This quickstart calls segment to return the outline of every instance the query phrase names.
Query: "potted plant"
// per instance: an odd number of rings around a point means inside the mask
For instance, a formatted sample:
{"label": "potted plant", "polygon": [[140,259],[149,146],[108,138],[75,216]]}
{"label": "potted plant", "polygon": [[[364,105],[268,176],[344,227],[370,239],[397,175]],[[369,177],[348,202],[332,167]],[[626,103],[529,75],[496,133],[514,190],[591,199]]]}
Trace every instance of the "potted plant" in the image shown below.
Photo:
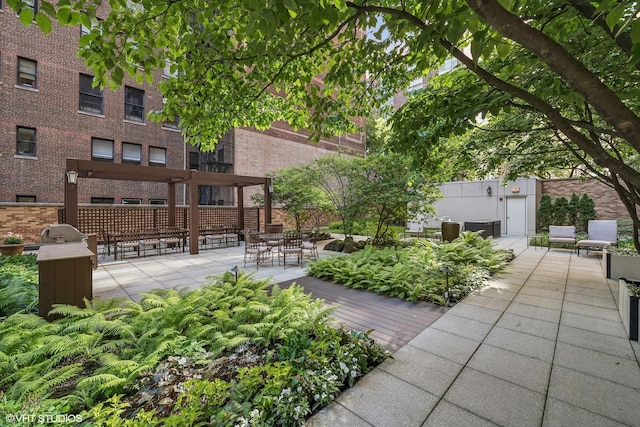
{"label": "potted plant", "polygon": [[0,244],[0,255],[16,255],[22,253],[24,249],[24,241],[22,235],[10,232],[3,236],[3,244]]}
{"label": "potted plant", "polygon": [[603,249],[603,261],[606,277],[615,280],[624,277],[634,280],[640,280],[640,254],[631,248],[613,247],[608,247]]}
{"label": "potted plant", "polygon": [[639,327],[640,326],[639,313],[640,281],[628,280],[624,278],[619,278],[619,311],[622,318],[625,329],[630,340],[638,341]]}

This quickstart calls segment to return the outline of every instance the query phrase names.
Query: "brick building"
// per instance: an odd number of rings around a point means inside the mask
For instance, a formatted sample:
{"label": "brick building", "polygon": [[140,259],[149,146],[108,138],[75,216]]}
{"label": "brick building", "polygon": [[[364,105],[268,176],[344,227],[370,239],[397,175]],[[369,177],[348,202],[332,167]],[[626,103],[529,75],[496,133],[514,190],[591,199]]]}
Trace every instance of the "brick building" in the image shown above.
{"label": "brick building", "polygon": [[[202,153],[196,148],[185,144],[181,133],[174,123],[154,123],[145,116],[148,111],[162,109],[162,96],[153,84],[138,84],[134,79],[125,78],[123,87],[117,90],[91,88],[92,73],[75,54],[83,27],[61,27],[55,24],[50,34],[46,35],[35,26],[23,27],[17,15],[0,0],[0,202],[59,203],[63,201],[65,161],[67,157],[183,169],[195,168],[208,171],[261,176],[280,167],[303,163],[344,146],[364,153],[364,135],[352,135],[311,143],[303,132],[295,132],[283,123],[275,123],[273,129],[263,132],[252,129],[236,129],[223,137],[213,152]],[[89,179],[80,183],[78,193],[79,203],[126,203],[161,204],[166,202],[166,186],[159,184]],[[200,204],[236,204],[235,192],[228,188],[200,187],[199,194]],[[183,186],[178,186],[176,197],[179,203],[188,203],[188,195]],[[171,78],[167,69],[156,72],[155,79]],[[251,193],[246,191],[247,203]]]}

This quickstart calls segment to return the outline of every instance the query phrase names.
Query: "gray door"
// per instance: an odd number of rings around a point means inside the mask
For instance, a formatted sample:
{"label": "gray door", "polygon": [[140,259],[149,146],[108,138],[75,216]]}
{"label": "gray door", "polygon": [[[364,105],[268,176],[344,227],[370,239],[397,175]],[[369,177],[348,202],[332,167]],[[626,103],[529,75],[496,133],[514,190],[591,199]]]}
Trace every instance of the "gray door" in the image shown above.
{"label": "gray door", "polygon": [[506,235],[526,235],[526,197],[506,197],[506,215]]}

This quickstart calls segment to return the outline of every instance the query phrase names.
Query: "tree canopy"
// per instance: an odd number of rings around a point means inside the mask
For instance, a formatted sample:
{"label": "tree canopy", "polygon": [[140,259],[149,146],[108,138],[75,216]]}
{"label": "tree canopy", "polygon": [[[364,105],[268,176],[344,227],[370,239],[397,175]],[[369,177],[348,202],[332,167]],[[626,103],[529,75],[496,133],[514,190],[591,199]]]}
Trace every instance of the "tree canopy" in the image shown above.
{"label": "tree canopy", "polygon": [[[353,130],[352,117],[367,115],[373,107],[382,107],[389,96],[406,87],[412,78],[426,75],[446,58],[453,56],[469,70],[471,92],[450,92],[467,101],[468,113],[496,115],[510,107],[533,112],[552,129],[558,143],[594,167],[588,171],[605,179],[618,191],[634,222],[636,247],[640,250],[637,229],[640,225],[640,173],[637,161],[640,150],[640,119],[637,106],[640,51],[640,22],[637,2],[600,0],[513,1],[481,0],[428,1],[420,0],[219,0],[214,4],[201,0],[110,0],[108,6],[100,0],[62,0],[54,4],[43,0],[34,21],[45,31],[51,30],[50,17],[65,25],[94,26],[91,32],[80,39],[80,53],[102,84],[121,84],[126,74],[147,79],[168,60],[177,76],[159,84],[167,101],[158,119],[178,117],[189,141],[207,149],[227,130],[239,126],[267,127],[275,120],[284,120],[295,128],[306,127],[314,137]],[[446,103],[445,110],[421,110],[416,113],[437,120],[472,121],[470,114],[454,116]],[[407,147],[418,152],[437,150],[439,139],[435,136],[406,141]],[[32,11],[17,0],[7,0],[26,25],[34,18]],[[460,127],[450,126],[450,132],[460,132]]]}

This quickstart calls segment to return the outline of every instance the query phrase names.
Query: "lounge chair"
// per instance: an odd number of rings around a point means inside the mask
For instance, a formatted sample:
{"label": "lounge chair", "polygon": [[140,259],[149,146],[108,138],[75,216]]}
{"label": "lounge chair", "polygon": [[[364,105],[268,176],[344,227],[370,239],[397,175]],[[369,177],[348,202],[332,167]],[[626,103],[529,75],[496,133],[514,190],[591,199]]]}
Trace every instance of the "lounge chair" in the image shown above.
{"label": "lounge chair", "polygon": [[588,220],[588,238],[577,242],[576,246],[579,257],[581,248],[586,248],[588,254],[590,249],[597,248],[599,251],[608,246],[617,245],[617,220]]}
{"label": "lounge chair", "polygon": [[576,235],[575,226],[562,226],[550,225],[549,228],[548,246],[548,250],[550,249],[552,243],[557,243],[568,244],[573,245],[575,251],[576,239]]}

